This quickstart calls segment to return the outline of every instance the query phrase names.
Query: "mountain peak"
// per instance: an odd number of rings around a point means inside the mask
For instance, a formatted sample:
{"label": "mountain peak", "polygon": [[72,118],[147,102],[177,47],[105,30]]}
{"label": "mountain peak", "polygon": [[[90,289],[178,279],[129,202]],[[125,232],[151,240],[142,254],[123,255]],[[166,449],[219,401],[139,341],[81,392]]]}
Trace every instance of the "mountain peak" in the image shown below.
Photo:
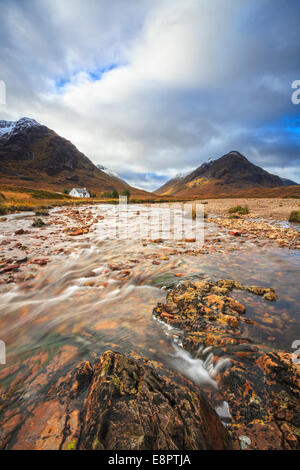
{"label": "mountain peak", "polygon": [[239,151],[233,150],[214,161],[217,161],[223,159],[224,159],[247,162],[250,164],[252,163],[242,154]]}
{"label": "mountain peak", "polygon": [[61,190],[69,190],[73,187],[86,187],[97,194],[103,194],[108,191],[115,189],[119,192],[129,189],[131,193],[139,197],[151,197],[149,193],[132,187],[108,170],[102,167],[102,171],[95,166],[93,162],[75,147],[71,142],[60,136],[56,132],[28,117],[23,117],[16,121],[8,121],[0,120],[0,183],[37,188]]}
{"label": "mountain peak", "polygon": [[5,135],[7,137],[16,132],[18,133],[29,128],[33,127],[42,126],[35,120],[27,117],[23,117],[16,121],[12,121],[0,120],[0,135],[1,137]]}
{"label": "mountain peak", "polygon": [[272,188],[281,187],[287,184],[292,184],[292,182],[285,182],[278,176],[272,174],[250,162],[246,157],[236,150],[232,150],[218,159],[210,159],[184,178],[179,181],[170,180],[155,193],[162,195],[176,195],[187,197],[207,194],[229,194],[236,191],[254,188]]}
{"label": "mountain peak", "polygon": [[235,150],[230,150],[232,151],[228,152],[229,153],[225,155],[233,155],[237,157],[247,158],[243,156],[240,152]]}

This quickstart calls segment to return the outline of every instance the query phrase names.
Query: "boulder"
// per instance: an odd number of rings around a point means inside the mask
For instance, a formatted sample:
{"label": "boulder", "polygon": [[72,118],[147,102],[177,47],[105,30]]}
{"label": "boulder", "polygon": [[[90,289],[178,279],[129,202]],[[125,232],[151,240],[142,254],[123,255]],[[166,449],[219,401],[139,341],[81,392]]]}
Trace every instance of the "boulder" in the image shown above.
{"label": "boulder", "polygon": [[[231,447],[229,434],[216,413],[208,402],[200,393],[198,388],[179,374],[171,372],[167,377],[159,375],[152,363],[141,357],[135,358],[107,350],[93,366],[90,362],[83,362],[63,375],[56,377],[47,389],[44,383],[43,394],[30,394],[30,386],[27,392],[27,407],[22,406],[17,413],[15,394],[0,394],[0,410],[2,422],[0,449],[31,450],[104,450],[168,450],[227,449]],[[43,385],[43,375],[35,380]],[[34,391],[36,386],[34,381],[32,385]]]}
{"label": "boulder", "polygon": [[79,449],[97,449],[158,450],[225,449],[229,448],[229,440],[227,432],[219,418],[206,400],[199,394],[199,390],[187,382],[181,385],[166,377],[159,376],[148,362],[144,359],[136,359],[108,351],[104,354],[96,364],[93,377],[86,400],[80,444]]}

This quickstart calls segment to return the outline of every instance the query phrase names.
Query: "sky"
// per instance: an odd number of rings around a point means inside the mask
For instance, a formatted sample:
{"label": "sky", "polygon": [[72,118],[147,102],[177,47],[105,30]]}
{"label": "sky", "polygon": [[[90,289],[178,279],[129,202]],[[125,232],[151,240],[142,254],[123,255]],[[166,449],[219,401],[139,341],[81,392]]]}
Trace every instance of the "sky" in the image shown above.
{"label": "sky", "polygon": [[156,189],[178,173],[191,171],[210,158],[217,158],[232,150],[238,150],[254,163],[273,173],[300,182],[300,106],[292,103],[292,82],[300,79],[300,0],[149,0],[0,0],[0,79],[6,83],[6,105],[0,105],[0,119],[15,120],[24,116],[36,119],[72,142],[95,163],[99,163],[118,173],[132,185],[149,190]]}

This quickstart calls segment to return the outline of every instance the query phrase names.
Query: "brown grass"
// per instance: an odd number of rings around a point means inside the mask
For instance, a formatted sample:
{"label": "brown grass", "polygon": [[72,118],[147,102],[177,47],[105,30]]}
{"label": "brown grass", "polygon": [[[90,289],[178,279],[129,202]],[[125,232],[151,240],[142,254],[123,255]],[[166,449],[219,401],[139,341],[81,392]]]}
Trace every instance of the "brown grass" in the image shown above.
{"label": "brown grass", "polygon": [[[55,206],[69,205],[74,206],[95,204],[99,203],[118,204],[118,199],[115,199],[101,196],[86,199],[74,198],[66,194],[60,192],[27,188],[20,186],[14,186],[0,185],[0,215],[21,211],[33,211],[40,214]],[[142,197],[136,198],[130,197],[130,203],[153,203],[168,202],[168,199],[163,197],[157,197],[149,198],[142,194]]]}

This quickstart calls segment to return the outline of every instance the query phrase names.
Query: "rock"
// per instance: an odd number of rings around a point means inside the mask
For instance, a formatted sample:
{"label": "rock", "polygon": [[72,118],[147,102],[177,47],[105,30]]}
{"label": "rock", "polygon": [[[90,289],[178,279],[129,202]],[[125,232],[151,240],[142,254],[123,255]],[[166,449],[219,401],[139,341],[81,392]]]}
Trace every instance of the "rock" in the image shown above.
{"label": "rock", "polygon": [[79,449],[143,450],[147,449],[158,450],[225,449],[229,448],[229,440],[227,432],[214,411],[203,397],[198,393],[197,389],[177,384],[168,378],[159,376],[146,360],[137,360],[114,352],[106,352],[95,366],[94,374],[87,397]]}
{"label": "rock", "polygon": [[[24,403],[17,414],[15,393],[0,396],[0,411],[3,424],[0,437],[0,449],[32,449],[54,450],[58,449],[105,450],[180,450],[203,449],[230,449],[231,443],[229,435],[216,413],[205,398],[200,394],[199,389],[183,377],[170,371],[170,377],[163,377],[157,373],[149,361],[143,358],[134,358],[107,350],[93,366],[88,362],[83,362],[62,376],[55,375],[47,389],[43,383],[43,394],[30,393],[30,388],[35,391],[34,385],[27,387],[27,396],[32,398],[25,409]],[[9,411],[9,399],[13,405],[13,415]],[[43,380],[43,374],[35,380]]]}
{"label": "rock", "polygon": [[36,264],[42,266],[46,265],[47,264],[49,260],[47,259],[34,259],[30,262],[33,264]]}
{"label": "rock", "polygon": [[277,297],[273,289],[269,288],[264,288],[256,286],[251,286],[246,288],[247,291],[256,295],[263,296],[265,300],[272,301],[276,301],[277,299]]}
{"label": "rock", "polygon": [[24,229],[20,229],[16,231],[15,234],[16,235],[21,235],[25,234],[25,230]]}
{"label": "rock", "polygon": [[5,266],[0,272],[0,274],[5,274],[3,273],[14,271],[18,271],[20,267],[20,265],[18,264],[12,264]]}
{"label": "rock", "polygon": [[[153,312],[154,316],[161,319],[163,312],[172,316],[168,317],[164,316],[163,320],[171,326],[183,330],[184,340],[184,345],[191,351],[196,351],[203,342],[208,346],[221,346],[245,343],[248,342],[235,333],[242,330],[242,325],[240,321],[240,316],[246,314],[246,308],[238,301],[230,297],[232,289],[247,290],[248,288],[235,281],[229,280],[220,280],[215,283],[208,281],[187,281],[180,284],[168,293],[166,303],[157,305]],[[267,290],[262,288],[264,293]]]}
{"label": "rock", "polygon": [[229,230],[229,234],[233,236],[238,237],[242,235],[243,231],[241,230]]}
{"label": "rock", "polygon": [[291,354],[279,352],[275,353],[261,354],[252,358],[251,371],[243,362],[234,364],[232,368],[226,371],[219,384],[221,389],[229,401],[233,420],[231,427],[232,435],[239,438],[241,434],[245,433],[251,438],[251,449],[271,450],[286,449],[300,449],[300,395],[299,380],[300,370],[292,361]]}
{"label": "rock", "polygon": [[264,295],[264,299],[270,301],[276,301],[277,299],[277,297],[274,292],[270,291],[265,294]]}
{"label": "rock", "polygon": [[83,235],[84,233],[84,231],[82,230],[78,230],[74,231],[68,234],[71,236],[76,236]]}
{"label": "rock", "polygon": [[[203,281],[183,282],[169,291],[166,303],[157,305],[153,312],[154,316],[171,326],[180,329],[183,347],[192,354],[199,354],[202,348],[212,347],[214,362],[230,353],[231,366],[218,375],[214,366],[212,371],[225,401],[229,404],[232,420],[228,428],[233,438],[235,448],[264,449],[300,449],[300,366],[292,363],[292,354],[280,352],[266,354],[264,346],[249,343],[247,337],[243,337],[244,324],[254,324],[248,319],[244,320],[241,314],[245,314],[245,307],[230,296],[232,289],[244,290],[254,294],[276,300],[276,296],[273,290],[257,286],[248,287],[231,280],[220,280],[216,282]],[[263,320],[273,321],[271,317],[264,317]]]}
{"label": "rock", "polygon": [[239,438],[241,450],[243,450],[247,449],[247,446],[248,448],[250,444],[251,446],[251,440],[248,436],[244,435],[240,436],[239,437]]}

